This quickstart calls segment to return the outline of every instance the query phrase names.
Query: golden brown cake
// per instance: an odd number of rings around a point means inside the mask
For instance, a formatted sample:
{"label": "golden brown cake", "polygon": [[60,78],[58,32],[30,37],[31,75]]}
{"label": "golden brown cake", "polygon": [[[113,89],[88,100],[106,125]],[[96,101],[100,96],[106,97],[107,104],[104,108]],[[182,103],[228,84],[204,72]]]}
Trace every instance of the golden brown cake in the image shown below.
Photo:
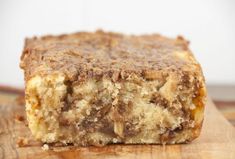
{"label": "golden brown cake", "polygon": [[26,39],[25,47],[21,59],[21,67],[24,71],[26,88],[25,92],[26,102],[26,111],[30,129],[34,137],[46,143],[56,143],[80,145],[84,146],[89,145],[105,145],[111,143],[138,144],[164,144],[187,143],[199,136],[203,120],[203,116],[206,94],[204,79],[200,65],[195,59],[188,47],[188,42],[181,37],[174,39],[167,38],[157,34],[136,36],[132,35],[126,35],[101,31],[97,31],[93,33],[87,32],[81,32],[67,35],[35,37],[30,39]]}

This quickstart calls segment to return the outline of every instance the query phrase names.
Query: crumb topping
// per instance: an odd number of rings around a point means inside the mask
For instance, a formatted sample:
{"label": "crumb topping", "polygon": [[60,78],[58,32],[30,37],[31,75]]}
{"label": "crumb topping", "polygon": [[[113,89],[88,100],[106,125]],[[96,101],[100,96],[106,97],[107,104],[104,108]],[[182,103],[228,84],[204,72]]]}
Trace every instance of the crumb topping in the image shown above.
{"label": "crumb topping", "polygon": [[24,69],[26,80],[37,74],[45,75],[57,72],[63,72],[70,81],[83,81],[89,78],[110,78],[114,81],[117,81],[121,79],[127,79],[132,74],[142,77],[147,80],[153,80],[164,77],[164,71],[168,73],[178,71],[185,72],[192,72],[191,70],[197,74],[201,74],[201,70],[199,65],[188,48],[189,42],[181,37],[174,39],[167,38],[157,34],[136,36],[132,35],[126,35],[109,32],[104,32],[99,30],[93,33],[87,32],[81,32],[72,34],[55,36],[50,36],[36,37],[26,40],[25,48],[21,57],[21,62],[20,66]]}

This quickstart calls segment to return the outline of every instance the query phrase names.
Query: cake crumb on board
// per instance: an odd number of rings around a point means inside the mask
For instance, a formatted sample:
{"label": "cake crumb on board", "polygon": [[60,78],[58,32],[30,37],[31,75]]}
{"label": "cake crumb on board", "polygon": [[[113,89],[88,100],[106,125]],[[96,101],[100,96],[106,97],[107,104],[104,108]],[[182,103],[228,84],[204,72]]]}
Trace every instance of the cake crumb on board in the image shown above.
{"label": "cake crumb on board", "polygon": [[41,146],[42,150],[46,151],[49,150],[49,145],[47,144],[43,144],[42,148]]}

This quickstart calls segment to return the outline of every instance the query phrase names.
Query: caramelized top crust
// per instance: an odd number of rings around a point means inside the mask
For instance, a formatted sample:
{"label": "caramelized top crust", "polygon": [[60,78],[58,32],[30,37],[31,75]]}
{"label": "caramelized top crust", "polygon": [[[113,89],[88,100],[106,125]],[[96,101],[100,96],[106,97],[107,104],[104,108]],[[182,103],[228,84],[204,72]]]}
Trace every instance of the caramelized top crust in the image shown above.
{"label": "caramelized top crust", "polygon": [[180,36],[175,39],[167,38],[157,34],[136,36],[132,35],[126,35],[108,32],[99,31],[93,33],[89,32],[81,32],[72,34],[56,36],[51,36],[35,37],[30,39],[26,39],[24,50],[22,54],[20,66],[25,72],[25,79],[26,81],[36,74],[45,75],[55,73],[64,73],[68,79],[72,81],[83,81],[88,78],[97,78],[108,77],[115,81],[122,79],[126,79],[133,74],[144,79],[150,80],[158,78],[161,78],[164,72],[181,72],[182,74],[192,74],[195,76],[202,76],[202,74],[200,66],[193,56],[188,47],[189,42]]}

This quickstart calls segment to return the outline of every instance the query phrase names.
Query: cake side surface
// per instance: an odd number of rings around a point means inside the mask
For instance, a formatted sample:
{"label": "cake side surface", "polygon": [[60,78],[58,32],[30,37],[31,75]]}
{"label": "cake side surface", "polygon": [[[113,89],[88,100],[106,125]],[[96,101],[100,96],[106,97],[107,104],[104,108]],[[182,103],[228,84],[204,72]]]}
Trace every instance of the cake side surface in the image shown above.
{"label": "cake side surface", "polygon": [[69,35],[55,36],[49,36],[27,40],[25,48],[21,58],[21,67],[25,70],[26,90],[26,111],[31,131],[36,138],[44,142],[51,143],[59,142],[65,144],[72,143],[76,145],[103,145],[111,143],[140,144],[162,144],[166,143],[171,144],[188,142],[199,136],[202,123],[206,94],[204,78],[200,66],[188,48],[188,42],[181,37],[174,39],[170,39],[157,35],[130,36],[113,33],[107,33],[99,31],[94,33],[78,33]]}

